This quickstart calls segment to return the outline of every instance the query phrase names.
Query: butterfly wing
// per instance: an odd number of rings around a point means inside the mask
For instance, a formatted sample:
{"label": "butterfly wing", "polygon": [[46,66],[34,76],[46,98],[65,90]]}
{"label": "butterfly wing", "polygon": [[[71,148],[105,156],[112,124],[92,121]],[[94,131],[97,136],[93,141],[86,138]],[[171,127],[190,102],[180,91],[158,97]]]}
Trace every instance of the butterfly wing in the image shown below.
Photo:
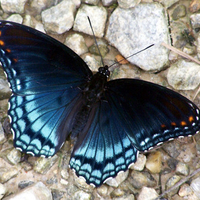
{"label": "butterfly wing", "polygon": [[103,98],[94,109],[89,118],[88,125],[81,135],[80,134],[71,157],[70,164],[71,168],[75,169],[77,175],[85,178],[87,183],[91,183],[99,187],[104,181],[110,177],[115,177],[120,171],[124,171],[133,163],[137,160],[137,152],[147,150],[163,142],[175,137],[193,135],[200,129],[199,110],[192,102],[175,92],[166,88],[144,81],[132,79],[121,79],[111,81],[107,83],[106,90]]}
{"label": "butterfly wing", "polygon": [[115,177],[118,172],[127,170],[128,166],[132,163],[136,161],[137,157],[137,151],[132,144],[130,140],[124,130],[123,126],[123,122],[120,118],[117,111],[115,106],[111,105],[114,102],[110,101],[110,102],[102,100],[95,106],[93,108],[88,119],[88,122],[81,134],[79,134],[78,138],[73,151],[71,155],[70,163],[70,167],[75,170],[77,176],[81,176],[85,178],[85,179],[88,184],[92,184],[96,186],[100,186],[105,180],[111,177]]}
{"label": "butterfly wing", "polygon": [[140,80],[132,79],[121,79],[119,80],[115,80],[108,82],[108,94],[114,103],[123,121],[125,131],[135,148],[140,151],[144,151],[149,149],[152,147],[170,139],[179,137],[192,135],[198,132],[200,128],[200,113],[199,109],[196,105],[186,98],[179,94],[171,90],[161,86],[148,82]]}
{"label": "butterfly wing", "polygon": [[12,89],[12,96],[9,101],[10,107],[8,113],[11,119],[11,125],[14,135],[14,146],[25,152],[31,153],[37,156],[42,155],[46,157],[54,155],[64,142],[71,127],[63,124],[63,120],[70,124],[76,111],[75,106],[78,110],[78,105],[81,100],[81,91],[80,87],[92,76],[92,73],[82,59],[66,46],[46,35],[29,27],[11,22],[0,21],[0,60]]}

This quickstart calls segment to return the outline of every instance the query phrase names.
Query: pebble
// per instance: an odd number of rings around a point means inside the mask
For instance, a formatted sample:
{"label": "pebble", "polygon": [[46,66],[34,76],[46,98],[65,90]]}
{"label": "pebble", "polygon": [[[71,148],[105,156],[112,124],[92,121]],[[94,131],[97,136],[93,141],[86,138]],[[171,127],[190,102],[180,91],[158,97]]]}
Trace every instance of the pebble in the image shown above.
{"label": "pebble", "polygon": [[24,13],[24,9],[25,3],[28,1],[26,0],[1,0],[1,8],[2,8],[4,12],[9,13],[16,13],[20,14]]}
{"label": "pebble", "polygon": [[97,5],[99,2],[99,0],[82,0],[82,2],[88,4],[93,5]]}
{"label": "pebble", "polygon": [[[180,181],[181,177],[177,175],[174,175],[168,179],[166,183],[166,190],[170,189],[172,187],[178,182]],[[179,189],[179,187],[174,188],[170,193],[167,194],[170,196],[171,196],[177,193]]]}
{"label": "pebble", "polygon": [[[97,40],[97,44],[96,46],[96,44],[91,45],[89,48],[89,52],[95,55],[97,55],[104,57],[105,57],[105,56],[108,52],[109,51],[108,46],[106,42],[102,40]],[[97,45],[99,46],[98,47],[97,49]],[[98,51],[98,49],[99,47],[99,51]],[[99,54],[99,53],[100,50],[100,55]]]}
{"label": "pebble", "polygon": [[74,31],[78,31],[91,35],[93,35],[90,25],[88,20],[86,20],[88,16],[89,16],[92,26],[93,29],[96,37],[103,37],[107,18],[107,10],[103,7],[96,6],[82,5],[78,10],[77,14],[76,15],[74,24],[73,29]]}
{"label": "pebble", "polygon": [[189,175],[189,169],[188,165],[182,162],[178,162],[176,166],[176,174],[178,175],[182,175],[186,176]]}
{"label": "pebble", "polygon": [[81,35],[76,33],[74,34],[70,34],[72,35],[67,36],[64,44],[74,51],[76,53],[79,55],[81,55],[89,51],[88,50],[88,49],[86,45],[84,37]]}
{"label": "pebble", "polygon": [[162,165],[162,156],[160,151],[155,151],[157,152],[153,152],[148,155],[146,163],[146,168],[152,173],[160,173]]}
{"label": "pebble", "polygon": [[186,14],[186,7],[183,5],[178,5],[174,10],[172,16],[173,19],[176,20],[185,16]]}
{"label": "pebble", "polygon": [[7,192],[7,188],[2,184],[0,182],[0,199],[2,199],[6,193]]}
{"label": "pebble", "polygon": [[74,20],[74,16],[76,8],[76,7],[72,0],[63,0],[58,4],[46,10],[41,13],[43,23],[46,31],[50,33],[54,33],[61,34],[67,31],[73,26]]}
{"label": "pebble", "polygon": [[17,176],[18,172],[19,171],[17,167],[11,167],[7,168],[1,167],[0,170],[0,183],[4,183],[8,181],[14,177]]}
{"label": "pebble", "polygon": [[168,1],[164,0],[160,0],[158,1],[162,4],[167,8],[170,8],[172,6],[176,3],[180,1],[178,0],[166,0]]}
{"label": "pebble", "polygon": [[136,162],[132,165],[131,165],[130,169],[132,169],[138,171],[142,171],[144,168],[146,163],[146,159],[147,160],[145,155],[141,154],[139,154],[139,155]]}
{"label": "pebble", "polygon": [[175,63],[171,65],[169,69],[167,74],[167,78],[169,85],[171,85],[174,89],[179,90],[193,90],[198,87],[198,86],[200,83],[200,65],[193,62],[189,62],[182,59],[180,59]]}
{"label": "pebble", "polygon": [[192,0],[190,3],[190,4],[189,8],[190,12],[194,13],[198,11],[200,8],[200,1],[198,0]]}
{"label": "pebble", "polygon": [[124,172],[122,171],[118,173],[118,175],[114,178],[109,179],[106,181],[106,185],[107,183],[108,185],[114,187],[118,187],[125,179],[126,181],[127,176],[128,178],[129,170],[127,170]]}
{"label": "pebble", "polygon": [[141,172],[135,171],[133,170],[130,175],[129,180],[129,181],[132,185],[133,187],[137,189],[141,189],[144,186],[150,187],[154,187],[156,185],[156,181],[155,180],[149,172]]}
{"label": "pebble", "polygon": [[193,192],[191,188],[188,184],[185,184],[181,185],[179,192],[178,191],[179,196],[184,197],[190,195],[194,194],[193,193]]}
{"label": "pebble", "polygon": [[43,9],[48,8],[54,5],[55,1],[53,0],[32,0],[30,4],[31,7],[38,13],[40,13]]}
{"label": "pebble", "polygon": [[200,28],[200,13],[197,13],[193,14],[190,16],[191,24],[193,29],[197,29]]}
{"label": "pebble", "polygon": [[34,171],[42,174],[46,174],[49,169],[53,166],[58,159],[58,156],[56,155],[52,156],[54,157],[49,158],[45,158],[41,157],[37,159],[37,162],[36,160],[33,170],[34,168]]}
{"label": "pebble", "polygon": [[110,6],[114,4],[115,3],[117,3],[117,0],[102,0],[103,7],[104,6]]}
{"label": "pebble", "polygon": [[78,191],[74,193],[73,198],[75,200],[91,200],[91,196],[92,198],[91,194],[87,193],[83,191]]}
{"label": "pebble", "polygon": [[190,185],[191,188],[197,197],[200,199],[200,177],[195,178],[197,179],[193,179]]}
{"label": "pebble", "polygon": [[138,66],[144,70],[150,71],[154,71],[161,70],[168,62],[168,50],[160,45],[156,45],[162,42],[169,43],[169,36],[167,20],[164,14],[164,9],[161,4],[155,3],[148,3],[144,4],[140,4],[135,7],[127,10],[117,7],[111,15],[109,19],[107,32],[106,34],[106,38],[112,45],[116,47],[125,58],[149,46],[149,45],[156,44],[154,46],[142,52],[127,59],[130,62]]}
{"label": "pebble", "polygon": [[38,199],[43,200],[53,200],[51,192],[42,182],[37,182],[39,183],[34,184],[15,194],[5,198],[4,200],[34,200]]}
{"label": "pebble", "polygon": [[142,1],[140,0],[118,0],[118,3],[121,8],[125,9],[129,9],[134,7],[140,3]]}
{"label": "pebble", "polygon": [[11,16],[6,19],[9,21],[11,21],[22,24],[23,20],[22,16],[19,14],[12,14]]}
{"label": "pebble", "polygon": [[138,198],[136,199],[139,200],[153,200],[158,197],[158,194],[154,188],[144,187],[143,187],[139,194]]}
{"label": "pebble", "polygon": [[14,148],[10,151],[9,152],[7,155],[7,158],[11,164],[15,165],[21,161],[21,152],[18,150]]}
{"label": "pebble", "polygon": [[0,124],[0,145],[4,143],[7,139],[6,137],[1,123]]}
{"label": "pebble", "polygon": [[128,194],[130,195],[125,195],[122,197],[118,197],[111,199],[114,200],[135,200],[135,198],[133,194]]}

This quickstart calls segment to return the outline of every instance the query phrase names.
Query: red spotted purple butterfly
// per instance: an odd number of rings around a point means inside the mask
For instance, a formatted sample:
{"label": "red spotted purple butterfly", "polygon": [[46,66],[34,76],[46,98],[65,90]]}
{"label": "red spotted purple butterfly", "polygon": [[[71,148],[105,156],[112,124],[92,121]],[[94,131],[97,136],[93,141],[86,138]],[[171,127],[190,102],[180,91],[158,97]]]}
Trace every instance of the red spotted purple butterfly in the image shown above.
{"label": "red spotted purple butterfly", "polygon": [[9,101],[9,108],[8,113],[14,138],[14,146],[23,152],[38,156],[51,157],[61,148],[67,137],[71,134],[72,138],[77,138],[70,160],[70,167],[75,170],[76,174],[85,178],[87,183],[99,186],[110,177],[114,177],[121,171],[125,171],[137,158],[138,151],[145,151],[167,140],[181,136],[186,136],[195,134],[200,128],[200,113],[198,107],[189,100],[177,93],[161,86],[145,81],[133,79],[120,79],[107,81],[110,73],[107,66],[101,67],[97,73],[93,74],[84,61],[70,49],[61,43],[50,37],[29,27],[11,22],[0,21],[0,60],[9,82],[12,90],[12,95]]}

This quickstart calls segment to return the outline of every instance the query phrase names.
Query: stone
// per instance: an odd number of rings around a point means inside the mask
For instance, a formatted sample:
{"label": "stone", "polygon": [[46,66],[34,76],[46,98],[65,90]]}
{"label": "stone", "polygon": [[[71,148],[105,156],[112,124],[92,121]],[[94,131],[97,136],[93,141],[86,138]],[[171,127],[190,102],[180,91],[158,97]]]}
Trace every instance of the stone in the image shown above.
{"label": "stone", "polygon": [[82,5],[79,9],[76,15],[75,21],[74,23],[73,30],[76,31],[82,32],[91,35],[93,35],[92,30],[89,23],[88,19],[88,15],[89,16],[95,36],[98,37],[103,37],[104,35],[105,26],[107,18],[107,10],[103,7],[96,6]]}
{"label": "stone", "polygon": [[73,26],[74,20],[74,15],[76,8],[76,7],[72,0],[64,0],[58,4],[46,10],[44,10],[41,14],[43,23],[46,31],[50,33],[54,33],[61,34],[67,31]]}
{"label": "stone", "polygon": [[[142,3],[131,9],[126,10],[118,7],[111,15],[109,21],[106,37],[107,40],[120,51],[120,52],[127,60],[133,64],[138,66],[142,69],[148,71],[154,71],[161,70],[168,62],[168,50],[161,45],[155,45],[162,42],[169,43],[169,38],[168,25],[166,17],[164,14],[164,8],[160,4],[156,3],[148,3],[142,4]],[[141,52],[136,55],[132,56],[131,55],[153,44],[155,44],[154,46]]]}

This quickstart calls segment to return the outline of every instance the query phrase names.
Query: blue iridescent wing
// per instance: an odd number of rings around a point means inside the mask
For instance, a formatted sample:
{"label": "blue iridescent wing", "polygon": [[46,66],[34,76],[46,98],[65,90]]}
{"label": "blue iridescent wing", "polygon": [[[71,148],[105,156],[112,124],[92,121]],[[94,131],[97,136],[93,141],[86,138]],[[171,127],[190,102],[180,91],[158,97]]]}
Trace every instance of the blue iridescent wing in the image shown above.
{"label": "blue iridescent wing", "polygon": [[85,128],[79,136],[73,150],[70,161],[70,167],[75,170],[77,176],[81,176],[85,178],[85,179],[88,184],[92,184],[96,186],[100,186],[105,180],[111,177],[115,177],[119,171],[126,171],[130,164],[135,162],[137,158],[137,151],[132,144],[126,133],[124,129],[124,125],[119,114],[115,105],[112,105],[113,101],[110,98],[109,101],[102,100],[95,106],[93,108],[88,119],[88,123]]}
{"label": "blue iridescent wing", "polygon": [[89,117],[87,128],[79,136],[70,160],[70,166],[75,170],[77,175],[85,178],[87,183],[91,183],[99,187],[105,180],[111,177],[115,177],[120,171],[124,171],[133,163],[137,160],[137,152],[147,150],[163,142],[176,137],[192,135],[198,132],[200,128],[200,112],[196,105],[184,97],[177,93],[161,86],[140,80],[130,79],[121,79],[108,82],[103,99],[99,103]]}
{"label": "blue iridescent wing", "polygon": [[9,101],[10,107],[8,113],[11,119],[11,125],[14,135],[14,145],[21,150],[35,155],[48,157],[54,155],[64,142],[71,127],[64,124],[62,120],[66,120],[66,123],[70,123],[73,117],[76,112],[75,108],[75,104],[80,101],[81,92],[80,88],[88,79],[93,74],[82,59],[66,46],[46,35],[31,28],[11,22],[0,21],[0,60],[9,82],[13,93]]}

